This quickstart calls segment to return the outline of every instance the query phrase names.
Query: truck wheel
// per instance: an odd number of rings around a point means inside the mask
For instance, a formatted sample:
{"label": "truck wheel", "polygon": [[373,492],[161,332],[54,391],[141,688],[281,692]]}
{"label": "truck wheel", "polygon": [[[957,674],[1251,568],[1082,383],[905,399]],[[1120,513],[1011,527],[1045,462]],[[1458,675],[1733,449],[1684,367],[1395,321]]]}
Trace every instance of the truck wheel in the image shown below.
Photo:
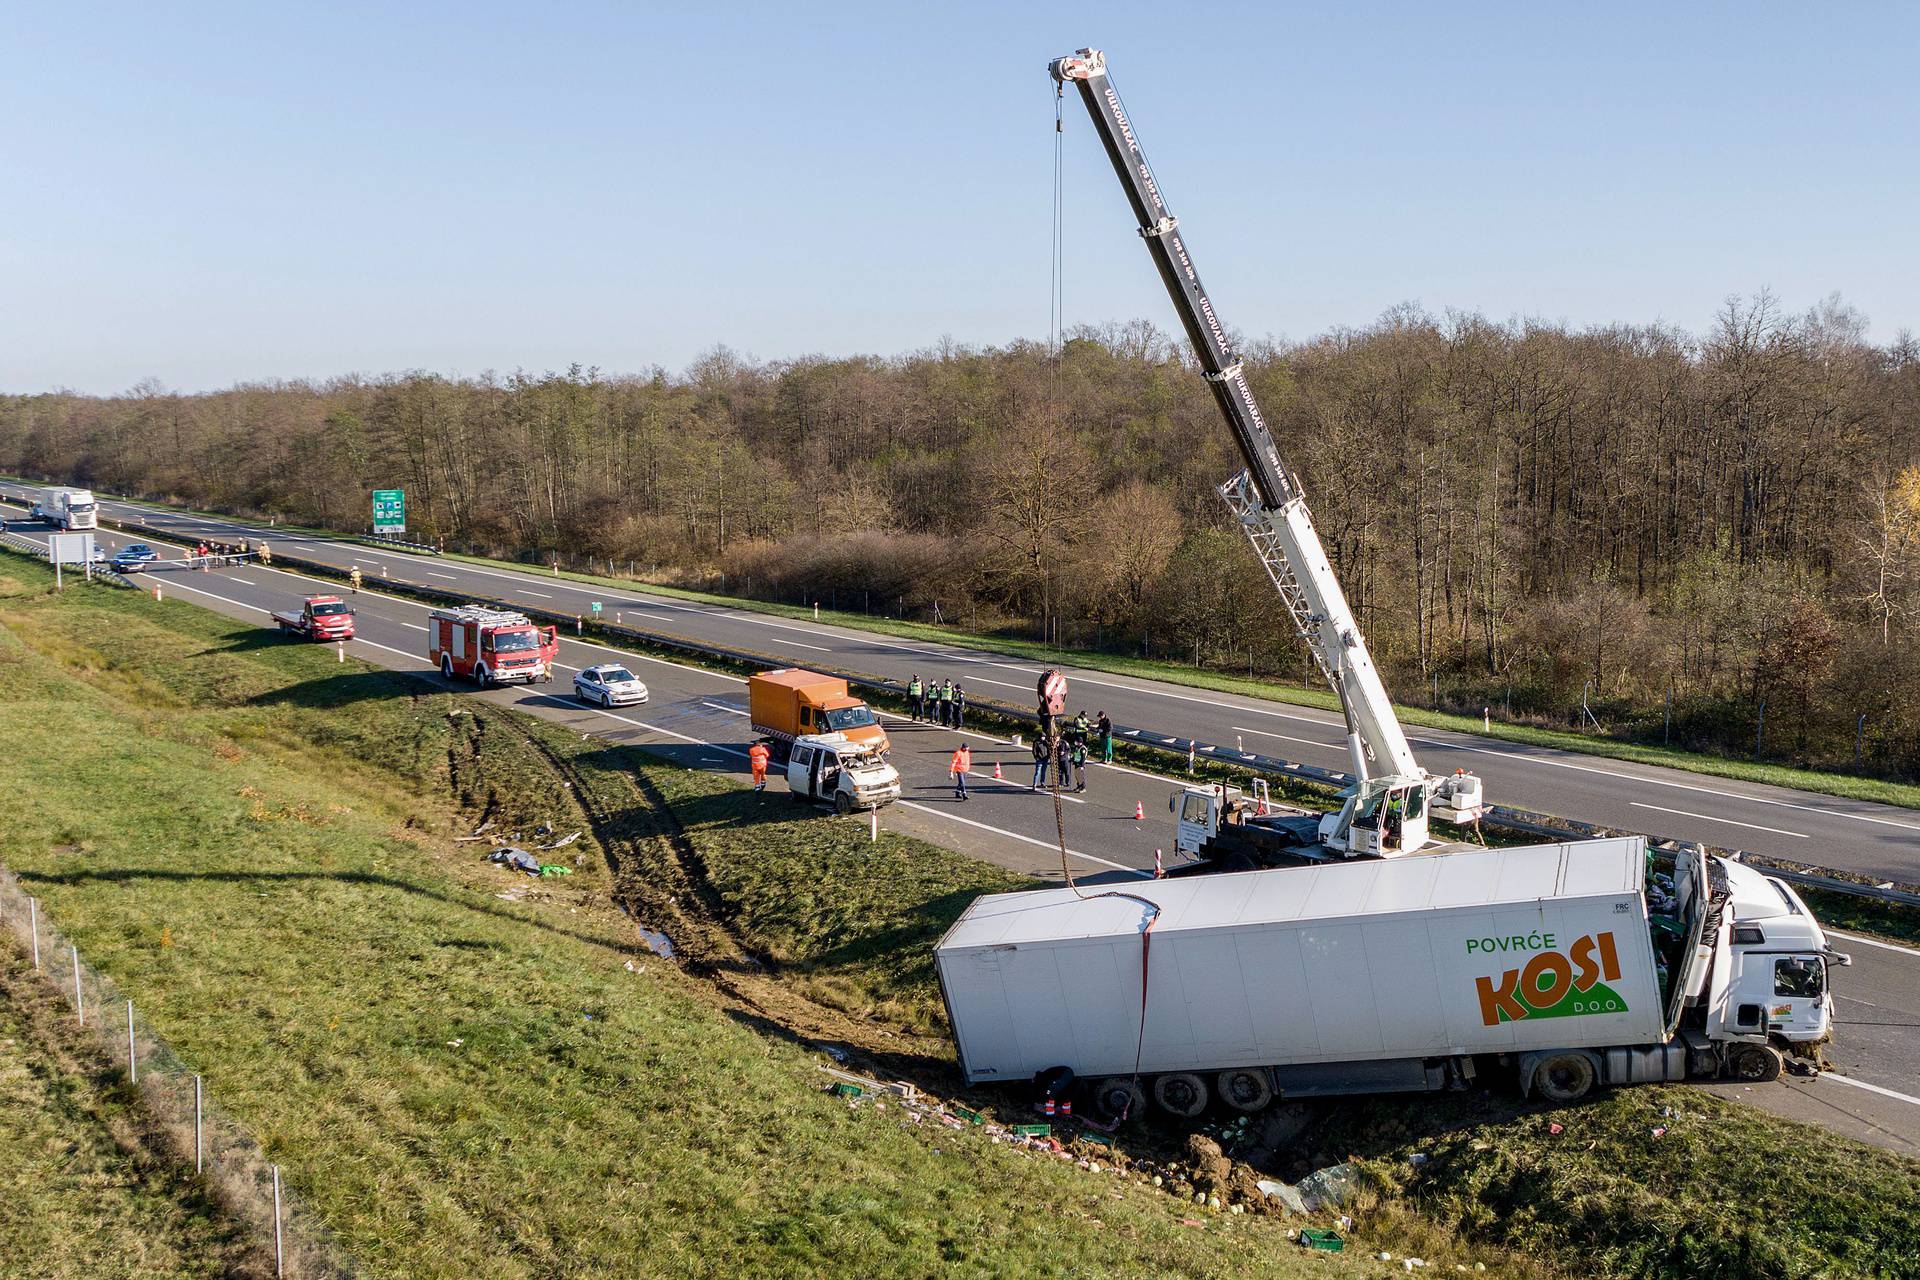
{"label": "truck wheel", "polygon": [[1732,1048],[1725,1058],[1725,1073],[1729,1078],[1748,1083],[1774,1082],[1782,1074],[1783,1062],[1780,1053],[1769,1045],[1753,1044],[1741,1044]]}
{"label": "truck wheel", "polygon": [[481,663],[474,666],[473,677],[477,685],[483,689],[487,687],[489,682],[489,672],[485,665]]}
{"label": "truck wheel", "polygon": [[1108,1121],[1116,1123],[1124,1119],[1138,1118],[1145,1112],[1147,1097],[1137,1081],[1128,1078],[1114,1077],[1095,1082],[1091,1090],[1095,1110]]}
{"label": "truck wheel", "polygon": [[1596,1074],[1592,1060],[1581,1053],[1562,1053],[1547,1058],[1536,1067],[1532,1083],[1533,1089],[1548,1101],[1561,1104],[1574,1102],[1588,1094],[1595,1084]]}
{"label": "truck wheel", "polygon": [[450,655],[443,654],[441,662],[441,670],[444,678],[450,682],[454,679],[453,667],[451,662]]}
{"label": "truck wheel", "polygon": [[834,807],[837,814],[845,816],[851,813],[853,806],[851,797],[846,792],[836,792],[834,800]]}
{"label": "truck wheel", "polygon": [[1158,1076],[1152,1084],[1155,1102],[1166,1112],[1184,1118],[1195,1118],[1203,1112],[1207,1104],[1207,1088],[1203,1078],[1193,1073],[1180,1072]]}
{"label": "truck wheel", "polygon": [[1216,1092],[1221,1101],[1234,1110],[1242,1113],[1251,1114],[1263,1109],[1273,1100],[1272,1088],[1265,1073],[1257,1069],[1231,1069],[1220,1072],[1216,1079]]}

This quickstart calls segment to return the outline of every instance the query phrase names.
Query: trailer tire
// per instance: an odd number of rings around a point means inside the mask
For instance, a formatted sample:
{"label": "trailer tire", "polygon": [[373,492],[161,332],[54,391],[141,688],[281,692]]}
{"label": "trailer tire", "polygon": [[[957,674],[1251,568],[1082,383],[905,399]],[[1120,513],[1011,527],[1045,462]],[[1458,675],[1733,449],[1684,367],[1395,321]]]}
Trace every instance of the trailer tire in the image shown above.
{"label": "trailer tire", "polygon": [[1762,1083],[1777,1080],[1783,1071],[1783,1061],[1780,1053],[1769,1045],[1753,1044],[1741,1044],[1733,1047],[1726,1056],[1724,1070],[1726,1077],[1746,1083]]}
{"label": "trailer tire", "polygon": [[1112,1077],[1094,1082],[1090,1090],[1095,1110],[1108,1122],[1115,1123],[1128,1119],[1137,1119],[1145,1112],[1147,1098],[1136,1078]]}
{"label": "trailer tire", "polygon": [[1244,1114],[1257,1113],[1270,1104],[1273,1098],[1273,1091],[1266,1072],[1255,1068],[1221,1070],[1215,1080],[1215,1091],[1220,1100],[1231,1109]]}
{"label": "trailer tire", "polygon": [[1597,1075],[1593,1061],[1587,1054],[1576,1052],[1553,1054],[1539,1062],[1533,1073],[1532,1086],[1544,1099],[1557,1104],[1571,1103],[1587,1095],[1596,1083]]}
{"label": "trailer tire", "polygon": [[1154,1100],[1164,1111],[1182,1118],[1196,1118],[1206,1109],[1209,1091],[1203,1078],[1194,1073],[1176,1072],[1156,1077],[1152,1085]]}
{"label": "trailer tire", "polygon": [[454,679],[453,666],[451,660],[450,655],[443,654],[441,662],[441,671],[444,678],[450,682]]}

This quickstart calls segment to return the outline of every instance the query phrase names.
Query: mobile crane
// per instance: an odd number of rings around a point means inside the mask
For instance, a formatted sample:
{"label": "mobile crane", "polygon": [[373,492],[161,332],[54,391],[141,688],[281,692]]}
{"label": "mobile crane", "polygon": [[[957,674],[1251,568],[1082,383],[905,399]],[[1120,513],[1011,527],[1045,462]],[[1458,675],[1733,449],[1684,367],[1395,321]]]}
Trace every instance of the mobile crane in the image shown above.
{"label": "mobile crane", "polygon": [[[1139,231],[1165,284],[1204,374],[1245,460],[1246,469],[1219,487],[1340,703],[1354,782],[1342,795],[1342,808],[1319,819],[1309,838],[1337,856],[1395,856],[1427,847],[1429,811],[1449,821],[1474,822],[1482,813],[1480,780],[1463,772],[1444,778],[1428,774],[1416,761],[1309,514],[1299,479],[1284,464],[1219,317],[1198,277],[1189,248],[1153,174],[1099,50],[1085,49],[1049,64],[1058,94],[1075,84],[1137,218]],[[1230,803],[1225,790],[1194,789],[1179,803],[1182,830],[1218,834]]]}

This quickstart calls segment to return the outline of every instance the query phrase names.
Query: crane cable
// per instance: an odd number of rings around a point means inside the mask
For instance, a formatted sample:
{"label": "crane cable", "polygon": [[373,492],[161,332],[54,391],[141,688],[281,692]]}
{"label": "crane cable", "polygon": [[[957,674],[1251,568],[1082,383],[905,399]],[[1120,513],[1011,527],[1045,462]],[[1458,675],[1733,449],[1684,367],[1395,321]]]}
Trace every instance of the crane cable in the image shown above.
{"label": "crane cable", "polygon": [[[1050,737],[1041,736],[1044,748],[1056,766],[1052,792],[1057,844],[1064,881],[1080,901],[1113,898],[1135,901],[1148,909],[1146,924],[1142,927],[1141,1006],[1135,1058],[1126,1105],[1111,1125],[1103,1125],[1088,1117],[1082,1119],[1091,1126],[1111,1132],[1130,1118],[1135,1097],[1144,1097],[1139,1085],[1146,1023],[1152,930],[1163,910],[1160,904],[1140,895],[1117,890],[1090,893],[1081,889],[1073,877],[1065,835],[1057,751],[1059,736],[1057,732]],[[1052,271],[1050,285],[1049,364],[1057,398],[1061,332],[1064,321],[1063,267],[1064,207],[1064,83],[1056,84],[1052,209]],[[1047,720],[1043,717],[1041,723],[1043,735]]]}
{"label": "crane cable", "polygon": [[1050,295],[1050,319],[1048,352],[1057,379],[1060,332],[1063,322],[1063,238],[1064,170],[1063,145],[1064,82],[1056,85],[1052,199],[1052,229]]}

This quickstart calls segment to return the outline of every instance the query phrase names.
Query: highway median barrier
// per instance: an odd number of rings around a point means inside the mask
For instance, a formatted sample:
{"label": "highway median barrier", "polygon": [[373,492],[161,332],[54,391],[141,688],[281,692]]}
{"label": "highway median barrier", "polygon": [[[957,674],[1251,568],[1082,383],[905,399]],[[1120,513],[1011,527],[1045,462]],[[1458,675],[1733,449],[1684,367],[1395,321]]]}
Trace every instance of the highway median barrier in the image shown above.
{"label": "highway median barrier", "polygon": [[[520,612],[535,620],[559,627],[572,622],[579,638],[678,660],[726,674],[746,675],[795,663],[789,655],[719,646],[675,634],[495,597],[363,574],[362,587],[433,604],[476,604]],[[1116,758],[1185,777],[1169,776],[1168,782],[1232,780],[1258,775],[1279,780],[1287,797],[1321,809],[1353,781],[1350,775],[1336,770],[1115,723]],[[1724,846],[1706,845],[1707,852],[1742,861],[1797,885],[1904,908],[1920,908],[1920,883],[1878,882],[1837,870]],[[1645,835],[1658,856],[1671,858],[1673,849],[1687,843],[1656,833],[1613,828],[1507,806],[1489,805],[1478,827],[1508,836],[1559,841],[1622,835]],[[905,715],[908,705],[905,681],[808,660],[807,669],[844,679],[870,702]],[[967,712],[970,727],[994,726],[1017,736],[1040,724],[1035,711],[991,699],[968,697]],[[349,580],[349,570],[276,550],[276,566],[343,582]],[[105,524],[149,538],[181,543],[179,535],[135,521],[103,520]]]}

